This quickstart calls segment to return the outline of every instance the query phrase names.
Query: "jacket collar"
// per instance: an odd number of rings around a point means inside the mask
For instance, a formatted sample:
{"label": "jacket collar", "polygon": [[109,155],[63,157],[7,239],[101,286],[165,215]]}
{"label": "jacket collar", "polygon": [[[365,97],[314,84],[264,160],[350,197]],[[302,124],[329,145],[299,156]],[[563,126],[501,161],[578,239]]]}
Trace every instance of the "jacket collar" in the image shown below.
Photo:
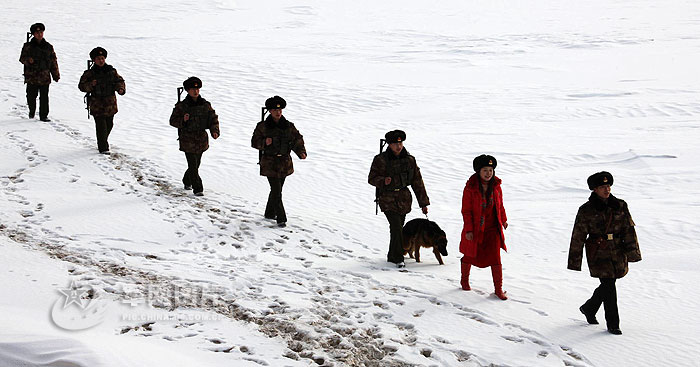
{"label": "jacket collar", "polygon": [[[472,189],[479,190],[480,179],[478,173],[473,173],[468,180],[466,184],[466,188]],[[494,175],[492,179],[494,183],[494,188],[495,188],[501,185],[502,180],[496,176]]]}
{"label": "jacket collar", "polygon": [[39,47],[44,48],[48,46],[49,44],[47,40],[44,37],[40,43],[36,38],[32,38],[30,42],[34,45]]}
{"label": "jacket collar", "polygon": [[268,116],[265,120],[265,128],[268,129],[278,128],[282,129],[286,129],[289,125],[290,124],[288,120],[282,115],[279,121],[275,122],[272,116]]}
{"label": "jacket collar", "polygon": [[607,201],[603,201],[595,192],[592,192],[589,198],[589,202],[592,204],[596,211],[603,211],[607,209],[605,208],[610,208],[614,210],[619,210],[621,206],[620,201],[615,197],[611,193]]}
{"label": "jacket collar", "polygon": [[206,101],[201,95],[198,97],[196,101],[194,101],[188,94],[183,101],[185,103],[190,106],[196,106],[203,105]]}
{"label": "jacket collar", "polygon": [[409,154],[406,149],[405,147],[404,147],[397,157],[390,149],[387,149],[385,152],[387,159],[391,160],[400,159],[407,157]]}
{"label": "jacket collar", "polygon": [[95,72],[101,73],[104,72],[108,72],[114,69],[111,65],[107,64],[105,64],[102,66],[101,67],[95,64],[92,64],[94,65],[90,68]]}

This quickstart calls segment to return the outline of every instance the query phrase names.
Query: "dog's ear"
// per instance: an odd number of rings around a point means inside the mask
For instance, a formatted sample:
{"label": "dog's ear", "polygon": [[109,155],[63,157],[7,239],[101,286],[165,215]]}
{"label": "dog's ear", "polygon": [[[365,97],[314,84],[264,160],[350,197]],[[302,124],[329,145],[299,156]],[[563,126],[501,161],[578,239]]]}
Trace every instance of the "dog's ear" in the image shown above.
{"label": "dog's ear", "polygon": [[444,241],[442,238],[438,243],[438,248],[440,253],[444,256],[448,256],[447,245],[447,240],[445,237]]}

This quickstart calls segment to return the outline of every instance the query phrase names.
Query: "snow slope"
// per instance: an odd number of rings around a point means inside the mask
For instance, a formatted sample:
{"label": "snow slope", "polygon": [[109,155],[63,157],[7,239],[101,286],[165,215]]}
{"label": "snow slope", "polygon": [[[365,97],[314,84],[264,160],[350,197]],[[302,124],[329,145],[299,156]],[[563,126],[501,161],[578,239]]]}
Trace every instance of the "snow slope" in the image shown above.
{"label": "snow slope", "polygon": [[[313,2],[205,0],[194,5],[185,1],[51,2],[9,0],[0,39],[0,243],[2,250],[0,320],[0,364],[9,365],[292,365],[456,366],[514,365],[523,366],[696,365],[700,355],[697,339],[699,297],[692,286],[700,281],[697,219],[700,207],[698,182],[699,90],[700,5],[687,0],[668,4],[646,0],[530,3],[458,1]],[[602,326],[589,326],[577,309],[596,287],[597,279],[565,269],[569,238],[576,208],[588,198],[585,177],[604,168],[616,175],[612,193],[628,201],[636,224],[644,260],[630,266],[630,274],[617,283],[623,336],[610,336]],[[426,251],[420,264],[409,260],[405,272],[385,264],[389,228],[383,215],[374,216],[373,188],[366,183],[369,166],[383,132],[397,128],[407,131],[406,148],[418,159],[432,204],[428,215],[448,233],[450,255],[442,267]],[[503,255],[506,303],[493,297],[489,270],[474,269],[471,293],[459,290],[460,197],[474,156],[488,152],[498,158],[509,222],[506,238],[510,252]],[[258,174],[257,153],[248,143],[264,99],[277,93],[289,101],[285,114],[304,135],[310,158],[295,162],[296,173],[287,180],[284,193],[290,226],[281,230],[262,218],[268,185]],[[204,155],[201,171],[207,196],[198,199],[181,189],[180,178],[186,166],[168,119],[180,82],[192,74],[203,79],[202,93],[219,113],[222,135]],[[127,84],[110,140],[113,156],[96,155],[93,121],[86,118],[77,84],[90,50],[100,44]],[[19,53],[25,29],[38,20],[46,24],[45,37],[57,50],[62,79],[51,86],[51,123],[27,119]],[[84,331],[64,332],[50,316],[70,282],[94,288],[104,309],[99,325]],[[130,304],[146,296],[155,307]],[[156,321],[128,318],[123,315],[152,316]],[[407,219],[421,216],[417,207]]]}

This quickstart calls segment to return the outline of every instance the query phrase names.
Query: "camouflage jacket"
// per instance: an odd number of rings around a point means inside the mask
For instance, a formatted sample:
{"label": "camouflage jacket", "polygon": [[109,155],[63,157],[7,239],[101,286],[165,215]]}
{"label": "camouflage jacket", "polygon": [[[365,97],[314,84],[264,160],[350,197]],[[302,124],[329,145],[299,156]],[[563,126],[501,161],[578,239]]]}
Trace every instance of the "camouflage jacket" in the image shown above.
{"label": "camouflage jacket", "polygon": [[[622,278],[628,273],[628,262],[636,262],[641,260],[641,255],[633,221],[625,201],[618,199],[611,194],[605,203],[596,193],[591,193],[589,200],[579,208],[576,218],[571,239],[568,258],[568,269],[580,271],[582,262],[583,251],[585,246],[588,265],[591,277],[602,278]],[[589,243],[602,237],[603,242],[598,246]],[[612,215],[611,221],[607,231],[605,230]]]}
{"label": "camouflage jacket", "polygon": [[[293,123],[288,121],[283,115],[276,124],[272,117],[268,116],[265,121],[258,122],[251,139],[251,146],[260,151],[260,175],[268,177],[282,178],[291,175],[294,171],[291,152],[293,152],[300,157],[306,153],[303,137],[296,128]],[[265,142],[267,138],[272,138],[272,144],[266,146]]]}
{"label": "camouflage jacket", "polygon": [[60,75],[57,61],[57,57],[54,51],[53,46],[44,39],[39,43],[35,38],[24,44],[21,53],[19,61],[24,65],[24,78],[26,84],[39,85],[50,85],[52,77],[54,81],[60,80]]}
{"label": "camouflage jacket", "polygon": [[[211,134],[220,134],[218,117],[215,112],[210,103],[200,96],[194,102],[189,95],[182,101],[177,103],[174,108],[170,118],[170,125],[174,127],[178,128],[178,137],[180,150],[189,153],[201,153],[205,151],[209,148],[206,130],[208,128]],[[189,114],[190,117],[188,121],[184,120],[184,114]]]}
{"label": "camouflage jacket", "polygon": [[[117,103],[117,99],[114,93],[120,90],[126,91],[124,80],[111,65],[106,64],[101,67],[93,65],[91,69],[85,71],[81,77],[78,86],[81,91],[86,93],[90,93],[89,100],[90,113],[94,116],[113,116],[118,112]],[[98,82],[94,87],[92,84],[93,80]]]}
{"label": "camouflage jacket", "polygon": [[[400,214],[408,214],[411,210],[412,200],[412,196],[407,186],[410,185],[414,192],[421,208],[430,205],[429,199],[423,182],[421,173],[414,157],[407,152],[405,148],[401,151],[398,157],[388,150],[374,157],[368,177],[368,183],[376,187],[376,199],[382,212],[390,211]],[[385,185],[385,177],[391,177],[392,181],[389,185]],[[393,166],[401,167],[397,170],[388,168]],[[402,179],[406,182],[406,177],[408,182],[401,183]]]}

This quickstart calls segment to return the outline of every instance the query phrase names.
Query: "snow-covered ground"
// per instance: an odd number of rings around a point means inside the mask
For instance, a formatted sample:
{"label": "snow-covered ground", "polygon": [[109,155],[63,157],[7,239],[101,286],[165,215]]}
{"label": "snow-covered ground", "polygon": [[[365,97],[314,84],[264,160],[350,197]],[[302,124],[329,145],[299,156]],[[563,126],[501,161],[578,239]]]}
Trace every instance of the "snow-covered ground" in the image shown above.
{"label": "snow-covered ground", "polygon": [[[660,2],[648,0],[507,2],[503,1],[254,1],[250,0],[144,1],[5,1],[0,44],[0,366],[25,366],[257,366],[349,365],[354,366],[517,366],[691,366],[700,364],[700,317],[698,228],[700,137],[700,4],[693,1]],[[623,336],[608,335],[603,325],[588,325],[578,310],[598,283],[586,273],[566,271],[569,238],[577,207],[588,198],[585,177],[604,168],[615,175],[613,193],[627,201],[636,224],[643,257],[617,285]],[[397,128],[407,131],[406,147],[418,160],[432,204],[428,215],[448,233],[450,254],[442,267],[428,252],[401,272],[385,263],[389,227],[383,215],[374,216],[373,188],[366,183],[369,166],[384,132]],[[459,290],[460,198],[475,155],[483,153],[496,155],[510,224],[505,236],[510,251],[503,254],[506,302],[494,298],[489,270],[472,270],[472,293]],[[280,230],[262,216],[269,187],[258,174],[257,153],[248,143],[265,98],[277,94],[289,101],[285,114],[304,134],[309,158],[295,163],[296,173],[287,180],[284,191],[289,227]],[[201,170],[206,196],[197,198],[182,189],[180,180],[186,164],[168,120],[180,83],[192,74],[203,79],[202,92],[219,114],[222,134],[204,155]],[[93,120],[88,120],[77,84],[90,50],[99,45],[109,50],[108,60],[128,83],[110,140],[112,156],[97,155]],[[51,123],[28,119],[19,55],[25,32],[34,21],[46,23],[45,37],[57,50],[62,79],[51,86]],[[90,292],[81,298],[68,298],[72,286]],[[60,327],[93,325],[92,329],[68,331]],[[417,206],[407,219],[421,216]]]}

